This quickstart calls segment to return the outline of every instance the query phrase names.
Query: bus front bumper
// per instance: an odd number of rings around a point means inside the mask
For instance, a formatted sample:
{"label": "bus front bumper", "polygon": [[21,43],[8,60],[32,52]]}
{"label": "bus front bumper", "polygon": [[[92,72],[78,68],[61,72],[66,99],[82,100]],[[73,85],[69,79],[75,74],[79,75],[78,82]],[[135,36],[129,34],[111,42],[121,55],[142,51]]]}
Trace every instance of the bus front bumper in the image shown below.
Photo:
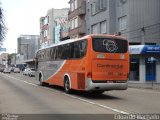
{"label": "bus front bumper", "polygon": [[86,82],[86,91],[95,91],[100,90],[104,91],[117,90],[126,90],[128,86],[128,83],[127,82],[123,83],[94,83],[91,79],[87,79]]}

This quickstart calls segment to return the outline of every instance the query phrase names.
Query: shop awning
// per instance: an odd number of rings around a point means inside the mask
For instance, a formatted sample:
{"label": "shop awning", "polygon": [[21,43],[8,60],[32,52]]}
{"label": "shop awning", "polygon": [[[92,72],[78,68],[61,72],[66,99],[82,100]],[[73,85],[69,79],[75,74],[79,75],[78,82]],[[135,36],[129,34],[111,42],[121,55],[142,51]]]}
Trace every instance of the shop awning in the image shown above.
{"label": "shop awning", "polygon": [[133,55],[136,54],[134,55],[139,54],[160,54],[160,45],[130,45],[129,47],[131,56],[133,53]]}

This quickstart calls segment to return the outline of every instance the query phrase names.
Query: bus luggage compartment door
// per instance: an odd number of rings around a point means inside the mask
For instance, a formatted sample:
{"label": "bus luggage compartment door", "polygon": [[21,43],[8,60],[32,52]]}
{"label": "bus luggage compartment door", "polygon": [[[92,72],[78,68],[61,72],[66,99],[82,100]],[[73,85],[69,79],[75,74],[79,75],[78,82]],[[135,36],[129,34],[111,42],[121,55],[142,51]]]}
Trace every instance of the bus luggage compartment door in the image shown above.
{"label": "bus luggage compartment door", "polygon": [[128,78],[128,66],[127,61],[123,60],[93,60],[92,65],[92,80],[94,80],[98,82],[99,81],[101,81],[108,80],[106,81],[113,80],[111,81],[116,80],[127,80]]}

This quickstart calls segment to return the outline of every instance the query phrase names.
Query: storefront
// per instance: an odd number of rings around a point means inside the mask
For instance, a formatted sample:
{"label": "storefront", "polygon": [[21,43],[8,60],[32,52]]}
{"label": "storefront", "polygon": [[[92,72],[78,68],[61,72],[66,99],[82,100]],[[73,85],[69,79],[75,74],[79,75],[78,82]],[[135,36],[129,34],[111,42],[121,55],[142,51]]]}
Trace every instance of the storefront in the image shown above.
{"label": "storefront", "polygon": [[153,82],[160,83],[160,45],[131,45],[130,48],[130,55],[131,59],[130,66],[130,81],[136,82],[139,83]]}

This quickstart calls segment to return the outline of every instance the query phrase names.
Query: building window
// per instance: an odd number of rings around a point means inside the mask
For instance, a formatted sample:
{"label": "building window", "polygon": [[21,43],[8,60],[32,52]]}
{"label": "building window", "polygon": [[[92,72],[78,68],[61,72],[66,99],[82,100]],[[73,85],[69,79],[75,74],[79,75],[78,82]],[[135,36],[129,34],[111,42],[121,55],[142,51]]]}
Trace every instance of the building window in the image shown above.
{"label": "building window", "polygon": [[74,27],[77,28],[78,26],[78,17],[77,17],[74,19],[75,25]]}
{"label": "building window", "polygon": [[119,23],[119,30],[123,30],[127,29],[127,16],[122,16],[124,17],[121,17],[118,19]]}
{"label": "building window", "polygon": [[100,23],[100,27],[101,31],[102,34],[107,33],[107,23],[108,22],[104,21]]}
{"label": "building window", "polygon": [[103,9],[104,4],[103,6],[103,0],[99,0],[100,8],[101,9]]}
{"label": "building window", "polygon": [[48,33],[48,32],[49,31],[45,30],[43,35],[45,36],[43,37],[47,37]]}
{"label": "building window", "polygon": [[74,20],[71,20],[71,29],[74,29]]}
{"label": "building window", "polygon": [[71,29],[77,28],[78,26],[78,17],[77,17],[71,20]]}
{"label": "building window", "polygon": [[48,17],[49,19],[48,15],[46,18],[45,16],[44,25],[45,25],[49,23]]}
{"label": "building window", "polygon": [[96,14],[96,4],[95,1],[92,5],[91,3],[91,13],[92,15]]}
{"label": "building window", "polygon": [[78,0],[73,0],[70,4],[70,10],[73,11],[78,8],[77,1]]}
{"label": "building window", "polygon": [[91,5],[91,15],[95,15],[95,14],[104,10],[107,8],[107,0],[98,0],[92,4]]}
{"label": "building window", "polygon": [[71,11],[75,10],[74,9],[74,3],[72,1],[71,6]]}
{"label": "building window", "polygon": [[92,34],[98,34],[98,24],[94,24],[96,25],[92,25]]}
{"label": "building window", "polygon": [[100,0],[97,0],[95,4],[96,6],[96,10],[95,10],[97,14],[100,10]]}
{"label": "building window", "polygon": [[74,9],[77,9],[77,0],[74,0]]}
{"label": "building window", "polygon": [[49,15],[47,18],[48,21],[47,21],[49,24]]}
{"label": "building window", "polygon": [[100,1],[99,5],[100,3],[100,10],[102,10],[106,8],[107,8],[107,0],[100,0],[99,3]]}

